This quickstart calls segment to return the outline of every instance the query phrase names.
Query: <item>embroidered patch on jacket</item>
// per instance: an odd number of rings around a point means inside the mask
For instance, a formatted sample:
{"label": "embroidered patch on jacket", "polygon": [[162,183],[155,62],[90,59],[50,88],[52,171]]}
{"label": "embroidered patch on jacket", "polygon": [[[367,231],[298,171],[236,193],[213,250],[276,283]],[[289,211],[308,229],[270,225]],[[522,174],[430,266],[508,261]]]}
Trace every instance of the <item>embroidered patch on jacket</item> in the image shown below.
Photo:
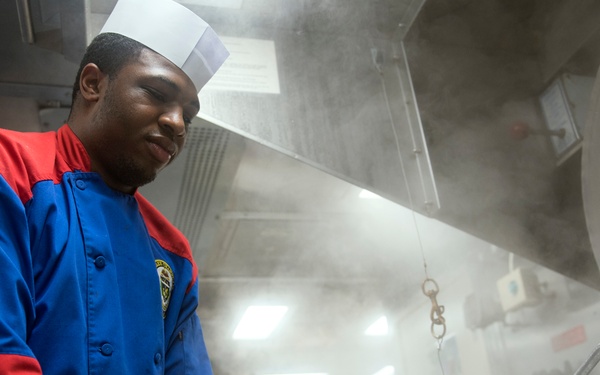
{"label": "embroidered patch on jacket", "polygon": [[168,263],[160,259],[156,259],[155,262],[156,265],[160,283],[162,306],[163,318],[165,318],[174,285],[174,275],[172,270]]}

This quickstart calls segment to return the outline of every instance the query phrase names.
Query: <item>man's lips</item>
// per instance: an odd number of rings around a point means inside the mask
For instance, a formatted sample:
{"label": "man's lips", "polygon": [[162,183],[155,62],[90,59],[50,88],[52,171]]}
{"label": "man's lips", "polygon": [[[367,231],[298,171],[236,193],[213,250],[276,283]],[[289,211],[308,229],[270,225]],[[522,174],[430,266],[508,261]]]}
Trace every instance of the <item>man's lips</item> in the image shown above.
{"label": "man's lips", "polygon": [[161,136],[151,136],[148,140],[150,150],[152,154],[156,159],[162,163],[168,163],[176,154],[178,150],[178,146],[168,138]]}

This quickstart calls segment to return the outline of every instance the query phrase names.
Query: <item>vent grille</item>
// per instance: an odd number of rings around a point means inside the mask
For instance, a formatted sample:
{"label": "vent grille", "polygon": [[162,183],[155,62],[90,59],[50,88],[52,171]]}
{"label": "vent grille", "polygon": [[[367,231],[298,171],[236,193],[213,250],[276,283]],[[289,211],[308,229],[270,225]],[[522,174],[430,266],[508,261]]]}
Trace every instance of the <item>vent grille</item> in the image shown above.
{"label": "vent grille", "polygon": [[213,191],[225,154],[230,132],[216,127],[200,126],[192,126],[186,142],[186,147],[188,152],[180,195],[174,220],[174,224],[181,230],[188,239],[193,249],[198,243]]}

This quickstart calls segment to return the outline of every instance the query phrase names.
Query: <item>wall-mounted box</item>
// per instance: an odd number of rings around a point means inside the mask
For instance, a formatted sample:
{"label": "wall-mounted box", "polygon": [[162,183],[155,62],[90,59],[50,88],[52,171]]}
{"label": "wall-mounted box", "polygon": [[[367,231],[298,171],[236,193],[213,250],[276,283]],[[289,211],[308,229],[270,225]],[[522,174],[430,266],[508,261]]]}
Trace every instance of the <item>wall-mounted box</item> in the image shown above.
{"label": "wall-mounted box", "polygon": [[513,311],[523,307],[536,305],[541,302],[541,294],[537,277],[534,272],[528,269],[517,268],[497,281],[497,288],[500,296],[500,300],[502,307],[505,312]]}

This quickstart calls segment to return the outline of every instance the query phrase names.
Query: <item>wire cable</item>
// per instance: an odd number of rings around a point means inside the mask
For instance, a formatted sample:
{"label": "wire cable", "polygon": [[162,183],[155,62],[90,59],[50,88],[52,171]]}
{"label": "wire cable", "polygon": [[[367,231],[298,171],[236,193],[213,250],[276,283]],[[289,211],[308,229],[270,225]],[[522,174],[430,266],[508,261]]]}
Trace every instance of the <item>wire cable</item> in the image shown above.
{"label": "wire cable", "polygon": [[[384,63],[380,51],[371,50],[375,66],[379,75],[382,86],[382,90],[395,142],[403,180],[408,197],[409,205],[411,212],[414,228],[416,232],[419,247],[422,260],[425,277],[425,282],[432,280],[429,276],[427,259],[424,248],[421,235],[414,208],[414,203],[406,172],[404,160],[400,146],[400,140],[391,108],[390,103],[385,84],[383,67]],[[440,368],[442,375],[445,375],[445,372],[441,355],[443,339],[446,330],[445,321],[441,315],[443,311],[443,306],[437,306],[435,299],[435,293],[434,296],[424,293],[431,298],[434,306],[432,310],[432,323],[431,330],[433,335],[437,342],[437,355]],[[440,335],[436,335],[434,331],[434,324],[443,324],[444,332]],[[434,321],[434,310],[437,307],[439,322]],[[394,64],[398,64],[399,58],[394,57]]]}

